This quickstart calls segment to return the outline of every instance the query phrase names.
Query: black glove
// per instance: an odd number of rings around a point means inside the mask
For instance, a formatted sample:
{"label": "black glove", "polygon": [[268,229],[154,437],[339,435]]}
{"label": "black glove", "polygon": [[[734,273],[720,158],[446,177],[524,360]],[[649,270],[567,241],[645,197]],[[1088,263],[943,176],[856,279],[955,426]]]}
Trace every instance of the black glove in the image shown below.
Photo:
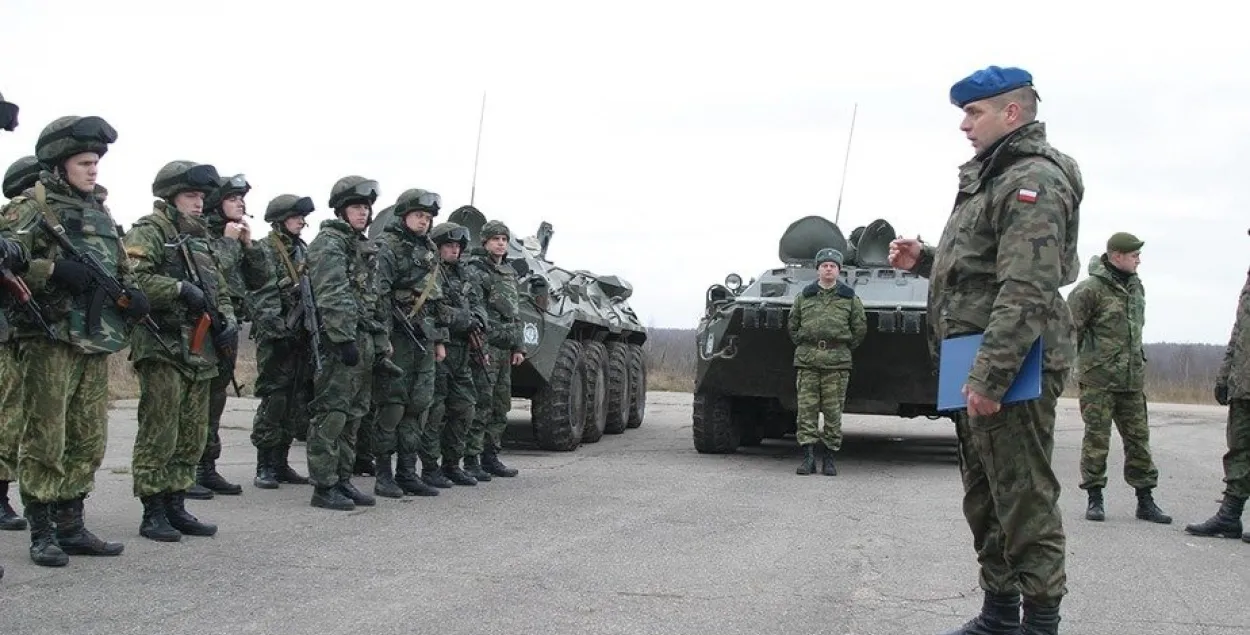
{"label": "black glove", "polygon": [[204,292],[195,285],[187,281],[181,282],[178,298],[187,306],[191,312],[198,313],[204,311],[207,305],[207,300]]}
{"label": "black glove", "polygon": [[123,310],[123,314],[126,318],[136,320],[140,319],[149,314],[151,308],[150,303],[146,295],[141,290],[134,288],[130,288],[125,290],[129,300],[129,305]]}
{"label": "black glove", "polygon": [[13,241],[6,239],[0,239],[0,266],[8,270],[16,275],[23,273],[28,269],[29,263],[20,245]]}
{"label": "black glove", "polygon": [[227,323],[226,327],[222,329],[213,336],[214,345],[217,350],[233,356],[238,347],[238,329],[235,325]]}
{"label": "black glove", "polygon": [[1214,391],[1214,395],[1216,400],[1220,405],[1224,406],[1228,405],[1228,386],[1225,384],[1216,384]]}
{"label": "black glove", "polygon": [[68,259],[60,259],[55,262],[51,276],[52,280],[69,291],[72,295],[79,295],[89,289],[91,281],[89,269],[76,261]]}
{"label": "black glove", "polygon": [[341,359],[346,366],[353,367],[357,365],[359,361],[359,352],[354,341],[349,341],[338,344],[338,351]]}

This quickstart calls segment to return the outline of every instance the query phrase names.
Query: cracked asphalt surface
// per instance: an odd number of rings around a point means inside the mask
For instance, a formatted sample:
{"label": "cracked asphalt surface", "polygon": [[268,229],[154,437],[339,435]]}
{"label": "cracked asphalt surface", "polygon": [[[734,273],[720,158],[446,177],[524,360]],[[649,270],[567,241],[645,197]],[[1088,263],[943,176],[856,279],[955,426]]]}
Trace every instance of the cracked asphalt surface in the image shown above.
{"label": "cracked asphalt surface", "polygon": [[[439,633],[650,634],[937,634],[956,627],[981,606],[971,539],[960,510],[961,490],[949,423],[936,421],[847,416],[839,477],[794,475],[801,454],[792,441],[774,441],[724,457],[696,454],[690,440],[690,394],[651,393],[643,426],[568,453],[539,452],[529,441],[527,402],[517,400],[504,461],[520,469],[520,477],[449,490],[434,498],[379,499],[378,506],[345,513],[311,508],[308,485],[262,491],[251,486],[255,454],[248,437],[255,400],[231,399],[224,418],[222,473],[245,487],[242,495],[187,503],[192,513],[221,527],[217,536],[164,545],[137,536],[141,505],[131,494],[129,457],[136,425],[133,400],[112,410],[108,454],[87,507],[88,524],[99,536],[126,543],[126,553],[116,558],[74,557],[65,569],[44,569],[29,562],[26,532],[0,532],[0,633],[339,634]],[[1068,535],[1069,592],[1059,632],[1077,635],[1221,635],[1250,633],[1250,543],[1188,537],[1182,527],[1214,514],[1220,494],[1225,408],[1152,405],[1152,443],[1162,474],[1156,500],[1176,520],[1168,527],[1135,520],[1133,491],[1123,483],[1118,435],[1113,442],[1105,523],[1084,521],[1084,497],[1077,487],[1082,424],[1073,401],[1061,402],[1055,462],[1065,488],[1061,501]],[[306,474],[302,444],[295,446],[291,463]],[[371,492],[372,478],[356,477],[358,486]]]}

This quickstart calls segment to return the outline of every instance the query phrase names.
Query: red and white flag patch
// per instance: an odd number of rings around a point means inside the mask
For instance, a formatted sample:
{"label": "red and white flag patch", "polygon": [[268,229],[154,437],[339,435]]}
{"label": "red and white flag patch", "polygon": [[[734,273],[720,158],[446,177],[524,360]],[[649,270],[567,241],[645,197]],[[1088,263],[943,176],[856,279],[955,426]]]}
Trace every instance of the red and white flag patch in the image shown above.
{"label": "red and white flag patch", "polygon": [[1021,202],[1030,203],[1035,203],[1038,195],[1036,191],[1022,188],[1017,192],[1017,200]]}

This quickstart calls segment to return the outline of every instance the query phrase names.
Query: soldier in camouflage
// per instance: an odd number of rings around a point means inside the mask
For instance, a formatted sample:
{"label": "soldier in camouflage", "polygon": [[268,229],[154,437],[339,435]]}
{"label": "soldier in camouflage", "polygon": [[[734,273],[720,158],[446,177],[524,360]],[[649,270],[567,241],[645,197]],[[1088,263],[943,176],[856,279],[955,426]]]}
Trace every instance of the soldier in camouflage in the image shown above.
{"label": "soldier in camouflage", "polygon": [[519,296],[515,272],[506,260],[510,230],[503,222],[492,220],[483,224],[479,237],[482,244],[467,261],[469,269],[477,274],[486,313],[490,363],[488,367],[474,366],[474,381],[478,396],[475,408],[475,418],[466,440],[464,470],[478,480],[490,480],[491,476],[514,477],[519,471],[502,463],[498,458],[507,424],[507,414],[511,408],[511,368],[524,362],[527,351],[523,343],[519,313]]}
{"label": "soldier in camouflage", "polygon": [[[423,429],[434,394],[436,365],[446,357],[447,329],[436,324],[435,318],[442,300],[442,291],[437,281],[438,257],[427,231],[440,210],[441,198],[438,194],[419,189],[409,189],[400,194],[393,208],[393,217],[376,241],[378,250],[378,292],[385,309],[395,361],[406,374],[402,379],[386,379],[378,383],[375,400],[378,414],[374,437],[377,480],[375,494],[399,498],[406,494],[437,496],[438,490],[419,477],[416,467]],[[392,456],[396,452],[398,457],[396,471],[392,474]],[[426,464],[431,472],[437,469],[437,463]]]}
{"label": "soldier in camouflage", "polygon": [[[815,472],[815,445],[822,445],[822,474],[832,476],[837,474],[832,455],[841,449],[841,420],[852,363],[853,352],[863,341],[867,333],[867,322],[864,307],[853,288],[839,280],[843,258],[841,252],[832,248],[823,248],[815,256],[819,278],[808,285],[796,298],[788,318],[788,332],[795,345],[794,362],[797,375],[797,395],[798,405],[796,439],[804,451],[804,459],[795,474],[809,475]],[[824,428],[818,430],[818,417],[824,415]]]}
{"label": "soldier in camouflage", "polygon": [[309,272],[322,323],[321,347],[324,367],[314,378],[314,393],[311,405],[312,421],[307,448],[310,478],[315,488],[310,505],[326,509],[350,511],[358,505],[373,506],[376,498],[357,489],[351,482],[356,434],[361,420],[369,411],[375,356],[388,354],[390,349],[384,324],[379,319],[380,302],[376,294],[374,248],[363,232],[372,220],[372,208],[378,193],[377,182],[358,176],[349,176],[338,180],[331,190],[329,204],[336,217],[323,222],[317,235],[309,246]]}
{"label": "soldier in camouflage", "polygon": [[202,522],[185,509],[186,494],[195,482],[195,470],[208,439],[210,387],[223,357],[234,356],[238,343],[238,327],[225,277],[209,249],[210,235],[202,215],[205,197],[217,187],[220,178],[212,165],[182,160],[169,162],[158,171],[152,184],[153,212],[139,219],[124,236],[127,254],[135,263],[135,279],[153,301],[153,318],[160,327],[159,337],[174,344],[170,350],[157,340],[158,335],[139,328],[132,332],[130,357],[141,385],[137,414],[138,425],[132,457],[133,492],[144,504],[139,534],[154,541],[177,542],[185,535],[213,536],[217,525]]}
{"label": "soldier in camouflage", "polygon": [[[1060,485],[1051,465],[1056,405],[1076,356],[1072,315],[1059,289],[1074,282],[1078,274],[1077,240],[1083,183],[1077,162],[1048,144],[1044,123],[1036,120],[1037,97],[1030,74],[1020,69],[991,66],[953,84],[949,99],[965,113],[960,127],[977,151],[974,158],[960,167],[959,192],[937,248],[912,239],[897,238],[890,246],[890,264],[929,278],[930,347],[935,360],[941,339],[981,332],[984,337],[964,388],[968,406],[955,417],[965,494],[963,506],[981,566],[980,583],[985,593],[981,614],[951,634],[1006,634],[1046,635],[1058,632],[1060,602],[1066,593],[1065,536],[1058,504]],[[1003,405],[1002,399],[1027,353],[1040,336],[1045,342],[1041,399]]]}
{"label": "soldier in camouflage", "polygon": [[[461,252],[467,248],[469,236],[467,229],[457,223],[445,222],[435,226],[431,232],[431,239],[438,249],[441,262],[439,283],[442,287],[444,302],[440,304],[438,326],[449,330],[445,359],[437,365],[434,396],[421,444],[422,478],[435,487],[450,487],[454,484],[466,486],[477,485],[477,480],[462,469],[460,461],[465,451],[465,438],[475,414],[476,390],[474,386],[470,337],[473,330],[485,328],[486,320],[478,290],[468,277],[459,259]],[[441,472],[437,467],[441,456]]]}
{"label": "soldier in camouflage", "polygon": [[254,486],[263,489],[278,489],[281,483],[308,484],[310,480],[290,468],[288,457],[293,440],[310,426],[309,404],[312,398],[314,366],[311,339],[314,335],[305,326],[300,284],[308,275],[307,246],[299,236],[315,206],[311,198],[282,193],[269,202],[263,218],[271,227],[269,234],[254,242],[254,247],[245,253],[244,280],[250,294],[250,308],[253,321],[251,336],[256,342],[256,378],[254,391],[260,402],[254,416],[251,442],[258,452]]}
{"label": "soldier in camouflage", "polygon": [[[84,527],[84,498],[93,490],[95,473],[105,456],[108,414],[108,356],[126,347],[130,322],[147,317],[150,306],[146,295],[138,289],[120,239],[118,227],[104,203],[107,192],[96,183],[99,162],[118,135],[111,125],[99,117],[66,116],[56,119],[42,130],[36,142],[36,156],[44,168],[34,185],[10,202],[0,223],[0,236],[18,241],[30,261],[26,268],[10,261],[43,310],[41,318],[51,327],[52,336],[26,312],[11,312],[24,393],[20,416],[25,419],[18,459],[18,483],[31,533],[30,558],[40,566],[65,566],[69,555],[120,555],[125,547],[121,543],[105,542]],[[60,229],[75,253],[93,256],[99,267],[96,271],[62,248],[53,235]],[[124,290],[118,298],[109,298],[99,284],[101,273]]]}
{"label": "soldier in camouflage", "polygon": [[[250,185],[242,174],[227,178],[222,178],[216,188],[205,197],[203,218],[210,234],[209,247],[226,281],[225,293],[230,296],[238,325],[250,320],[246,287],[242,278],[243,253],[252,247],[250,231],[245,218],[246,206],[244,198],[250,190]],[[196,469],[196,482],[187,494],[188,498],[211,499],[215,494],[240,495],[243,487],[228,481],[218,473],[215,464],[221,453],[220,422],[227,400],[227,390],[234,383],[237,349],[232,357],[220,359],[218,375],[210,382],[209,415],[209,427],[206,445]]]}
{"label": "soldier in camouflage", "polygon": [[1073,318],[1079,357],[1080,408],[1085,427],[1081,459],[1081,488],[1088,491],[1086,519],[1099,522],[1105,519],[1103,490],[1107,483],[1106,468],[1112,421],[1116,424],[1123,441],[1125,455],[1124,478],[1136,490],[1138,502],[1136,518],[1163,524],[1173,522],[1154,502],[1152,492],[1158,482],[1158,470],[1151,457],[1144,386],[1145,360],[1142,337],[1145,315],[1144,287],[1137,273],[1143,242],[1131,234],[1120,231],[1108,239],[1105,253],[1091,258],[1088,268],[1089,277],[1077,285],[1067,299]]}
{"label": "soldier in camouflage", "polygon": [[1223,458],[1225,488],[1221,505],[1215,515],[1200,523],[1186,525],[1186,532],[1193,535],[1235,538],[1240,535],[1245,542],[1250,543],[1250,531],[1243,535],[1242,517],[1246,501],[1250,496],[1250,271],[1241,290],[1234,325],[1214,387],[1214,397],[1218,404],[1228,407],[1227,432],[1227,451]]}

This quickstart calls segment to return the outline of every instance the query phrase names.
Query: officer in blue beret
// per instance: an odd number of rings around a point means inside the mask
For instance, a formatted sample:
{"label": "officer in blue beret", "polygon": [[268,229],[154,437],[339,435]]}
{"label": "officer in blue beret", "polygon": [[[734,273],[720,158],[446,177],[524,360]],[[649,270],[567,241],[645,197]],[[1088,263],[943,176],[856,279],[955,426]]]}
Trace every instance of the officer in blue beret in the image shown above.
{"label": "officer in blue beret", "polygon": [[[1076,354],[1072,316],[1060,289],[1075,282],[1080,268],[1077,250],[1080,203],[1084,192],[1078,163],[1048,144],[1045,125],[1037,119],[1038,96],[1030,73],[1020,68],[989,66],[952,84],[948,98],[964,115],[960,127],[976,154],[961,166],[954,208],[936,247],[903,237],[891,242],[890,264],[928,277],[931,355],[936,359],[943,339],[979,333],[983,336],[962,390],[967,408],[954,413],[965,489],[963,508],[975,542],[984,597],[981,614],[948,635],[1057,634],[1060,601],[1066,593],[1065,536],[1057,501],[1061,490],[1051,465],[1057,400],[1073,367]],[[1042,348],[1042,388],[1039,396],[1002,403],[1027,355],[1040,337]]]}

